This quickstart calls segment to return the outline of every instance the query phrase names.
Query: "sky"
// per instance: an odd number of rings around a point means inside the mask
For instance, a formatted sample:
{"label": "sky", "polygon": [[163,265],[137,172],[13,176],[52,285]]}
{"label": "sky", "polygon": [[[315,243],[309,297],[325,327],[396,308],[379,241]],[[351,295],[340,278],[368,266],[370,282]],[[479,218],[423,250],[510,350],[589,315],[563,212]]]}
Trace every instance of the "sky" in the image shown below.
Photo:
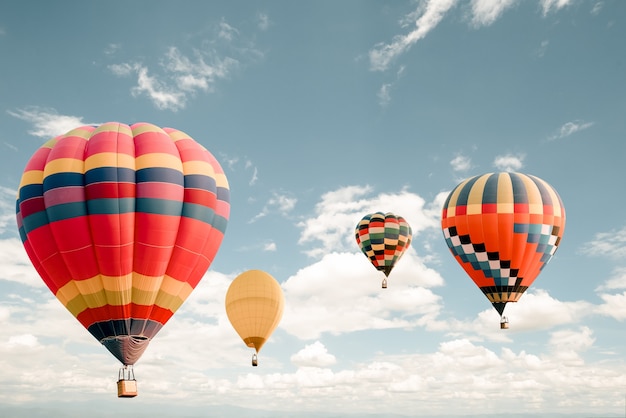
{"label": "sky", "polygon": [[[626,197],[623,180],[626,176],[626,2],[584,0],[260,1],[20,1],[0,1],[0,380],[0,416],[109,416],[332,417],[379,416],[447,417],[503,415],[521,417],[624,416],[626,409]],[[155,338],[135,367],[139,396],[118,400],[116,386],[119,363],[56,299],[33,269],[20,241],[15,220],[15,195],[27,160],[46,140],[79,126],[109,122],[147,122],[184,131],[212,152],[224,169],[230,185],[231,215],[220,250],[201,283]],[[519,302],[507,305],[508,331],[499,328],[499,315],[450,254],[440,228],[441,208],[448,193],[465,178],[494,171],[516,171],[541,177],[557,190],[568,214],[564,235],[557,253]],[[287,303],[281,323],[259,354],[259,367],[250,366],[251,353],[225,317],[224,299],[229,283],[249,268],[267,271],[280,282]],[[353,230],[365,213],[393,212],[406,218],[413,230],[412,245],[389,276],[389,288],[381,289],[381,276],[358,249]]]}

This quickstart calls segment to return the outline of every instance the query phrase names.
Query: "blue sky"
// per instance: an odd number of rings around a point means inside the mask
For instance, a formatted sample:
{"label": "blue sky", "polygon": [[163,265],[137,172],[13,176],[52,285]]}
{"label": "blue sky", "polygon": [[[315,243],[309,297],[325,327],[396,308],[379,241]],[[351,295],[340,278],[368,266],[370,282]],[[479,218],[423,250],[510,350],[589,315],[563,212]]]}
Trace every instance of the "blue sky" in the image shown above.
{"label": "blue sky", "polygon": [[[0,2],[0,332],[0,414],[9,416],[55,410],[60,417],[114,411],[120,416],[166,416],[171,407],[188,416],[290,416],[405,415],[418,417],[516,413],[526,416],[555,414],[623,416],[626,390],[626,222],[624,185],[626,145],[626,2],[581,0],[279,1],[111,1]],[[17,233],[14,210],[16,192],[25,163],[45,140],[82,124],[147,122],[183,130],[207,147],[221,163],[230,182],[232,211],[225,238],[208,274],[135,365],[140,395],[132,400],[116,398],[117,362],[55,299],[30,265]],[[498,314],[453,259],[440,231],[440,211],[446,195],[462,178],[499,170],[521,171],[543,178],[559,192],[568,214],[564,238],[554,258],[518,303],[506,306],[511,328],[501,332]],[[260,367],[250,368],[250,352],[229,325],[223,305],[228,284],[240,272],[253,268],[267,271],[280,281],[287,301],[283,321],[260,353]],[[379,289],[381,277],[357,248],[352,231],[363,215],[377,210],[394,212],[406,218],[413,228],[412,246],[390,276],[388,290]]]}

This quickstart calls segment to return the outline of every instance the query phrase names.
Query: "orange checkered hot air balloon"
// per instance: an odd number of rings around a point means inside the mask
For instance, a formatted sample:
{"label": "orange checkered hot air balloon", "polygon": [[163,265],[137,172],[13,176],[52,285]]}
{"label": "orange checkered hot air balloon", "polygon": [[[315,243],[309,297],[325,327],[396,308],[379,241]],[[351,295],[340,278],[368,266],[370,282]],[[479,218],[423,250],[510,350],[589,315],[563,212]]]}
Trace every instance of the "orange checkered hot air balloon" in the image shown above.
{"label": "orange checkered hot air balloon", "polygon": [[531,175],[508,172],[481,174],[465,180],[455,187],[446,199],[442,212],[441,224],[445,241],[456,260],[489,300],[501,316],[501,328],[508,328],[508,322],[502,314],[508,302],[517,302],[554,255],[562,239],[566,220],[565,209],[557,192],[546,181]]}
{"label": "orange checkered hot air balloon", "polygon": [[[216,255],[224,235],[230,211],[228,182],[220,165],[210,152],[186,134],[176,129],[158,127],[149,123],[124,124],[111,122],[96,126],[83,126],[52,139],[36,151],[27,164],[19,186],[16,209],[19,232],[28,256],[44,282],[70,313],[128,369],[140,358],[149,343],[183,303],[202,278]],[[118,381],[118,396],[135,396],[137,391],[121,389]]]}
{"label": "orange checkered hot air balloon", "polygon": [[382,284],[382,288],[387,288],[387,278],[396,264],[410,245],[412,237],[412,231],[410,226],[405,219],[390,212],[385,213],[381,212],[376,212],[364,216],[355,228],[355,236],[357,244],[363,253],[377,270],[382,271],[385,275]]}

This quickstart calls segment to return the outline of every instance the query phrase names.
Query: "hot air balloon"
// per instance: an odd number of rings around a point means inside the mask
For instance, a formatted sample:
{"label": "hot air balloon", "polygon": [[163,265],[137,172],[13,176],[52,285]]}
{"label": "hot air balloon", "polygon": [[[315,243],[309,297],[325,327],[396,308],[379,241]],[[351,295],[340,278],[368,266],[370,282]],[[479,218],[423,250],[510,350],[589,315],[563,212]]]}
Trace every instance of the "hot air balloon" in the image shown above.
{"label": "hot air balloon", "polygon": [[183,132],[146,123],[128,125],[111,122],[96,126],[82,126],[50,140],[37,150],[26,165],[19,187],[16,208],[19,232],[28,256],[46,285],[79,322],[121,362],[118,397],[136,396],[132,367],[146,349],[149,343],[183,303],[207,271],[217,252],[224,235],[230,211],[228,182],[220,165],[210,152]]}
{"label": "hot air balloon", "polygon": [[361,250],[378,271],[383,271],[385,277],[382,282],[382,288],[387,288],[387,278],[398,261],[409,247],[412,239],[412,231],[410,226],[401,216],[397,216],[392,213],[375,212],[364,216],[357,225],[355,231],[355,235],[356,241]]}
{"label": "hot air balloon", "polygon": [[283,294],[280,284],[269,274],[260,270],[249,270],[236,277],[230,285],[225,298],[225,307],[228,318],[232,326],[247,346],[255,349],[252,359],[252,366],[258,366],[258,359],[257,355],[278,325],[282,317],[285,303]]}
{"label": "hot air balloon", "polygon": [[508,329],[508,321],[503,313],[507,303],[518,301],[552,257],[560,244],[566,221],[565,209],[557,192],[545,181],[535,176],[518,173],[503,172],[479,175],[465,180],[455,187],[447,198],[443,207],[441,223],[445,240],[453,256],[492,304],[501,317],[501,328]]}

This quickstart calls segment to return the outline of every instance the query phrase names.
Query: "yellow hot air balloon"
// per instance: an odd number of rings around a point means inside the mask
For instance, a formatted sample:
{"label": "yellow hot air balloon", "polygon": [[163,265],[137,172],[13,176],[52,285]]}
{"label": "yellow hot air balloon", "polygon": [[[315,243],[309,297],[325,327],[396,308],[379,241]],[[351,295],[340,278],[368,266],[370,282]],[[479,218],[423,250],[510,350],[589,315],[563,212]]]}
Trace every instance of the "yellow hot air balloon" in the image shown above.
{"label": "yellow hot air balloon", "polygon": [[225,298],[225,305],[227,316],[233,327],[247,346],[255,349],[252,359],[252,366],[258,366],[257,354],[278,325],[282,317],[285,303],[283,294],[279,283],[269,274],[260,270],[249,270],[236,277],[230,285]]}

